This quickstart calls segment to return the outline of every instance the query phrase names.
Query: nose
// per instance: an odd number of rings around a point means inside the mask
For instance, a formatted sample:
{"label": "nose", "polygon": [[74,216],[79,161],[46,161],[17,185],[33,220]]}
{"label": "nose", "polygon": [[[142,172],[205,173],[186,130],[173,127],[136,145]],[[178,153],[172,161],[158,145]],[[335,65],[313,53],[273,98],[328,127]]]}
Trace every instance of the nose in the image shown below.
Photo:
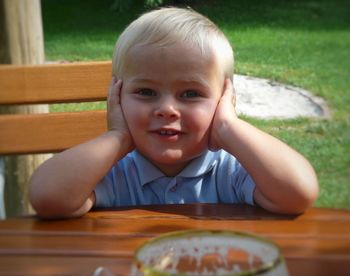
{"label": "nose", "polygon": [[159,101],[154,111],[154,114],[156,117],[168,119],[176,119],[180,117],[180,112],[178,106],[176,102],[176,99],[171,98],[173,97],[167,96],[169,97],[165,97],[160,101]]}

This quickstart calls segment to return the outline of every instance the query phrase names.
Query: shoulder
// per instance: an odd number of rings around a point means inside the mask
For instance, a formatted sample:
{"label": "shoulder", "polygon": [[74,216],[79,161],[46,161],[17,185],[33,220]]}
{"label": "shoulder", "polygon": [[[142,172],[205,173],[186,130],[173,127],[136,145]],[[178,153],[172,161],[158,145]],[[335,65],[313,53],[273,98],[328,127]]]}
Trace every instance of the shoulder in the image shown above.
{"label": "shoulder", "polygon": [[148,160],[135,150],[128,154],[123,158],[116,163],[110,172],[115,175],[118,174],[118,178],[122,177],[126,179],[126,181],[138,182],[145,183],[157,178],[158,178],[164,175],[160,172],[158,168],[157,168]]}
{"label": "shoulder", "polygon": [[218,151],[214,153],[215,164],[214,169],[214,173],[216,174],[219,179],[233,179],[238,180],[235,178],[239,177],[239,178],[248,176],[247,175],[247,171],[245,169],[237,159],[236,157],[229,153],[223,150]]}
{"label": "shoulder", "polygon": [[213,153],[213,157],[217,163],[218,167],[219,167],[227,165],[234,166],[239,166],[240,164],[238,160],[231,154],[223,150],[219,150],[219,151]]}
{"label": "shoulder", "polygon": [[130,171],[133,172],[136,170],[136,164],[137,156],[134,151],[133,151],[129,153],[121,159],[116,162],[112,167],[108,173],[107,176],[111,177],[113,176],[114,178],[117,174],[120,177],[121,174],[130,173]]}
{"label": "shoulder", "polygon": [[125,156],[121,159],[116,162],[113,167],[115,168],[117,167],[122,168],[129,167],[131,165],[135,165],[135,163],[137,163],[139,158],[139,154],[135,151],[131,151],[133,152],[130,152]]}

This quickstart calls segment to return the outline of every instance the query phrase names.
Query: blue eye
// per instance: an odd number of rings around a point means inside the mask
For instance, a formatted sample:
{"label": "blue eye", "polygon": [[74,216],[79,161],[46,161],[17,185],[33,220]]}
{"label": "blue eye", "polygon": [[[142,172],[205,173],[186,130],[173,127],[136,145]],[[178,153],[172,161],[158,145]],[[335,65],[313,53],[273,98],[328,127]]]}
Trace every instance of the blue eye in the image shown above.
{"label": "blue eye", "polygon": [[156,92],[150,89],[141,89],[137,91],[137,94],[141,96],[148,96],[146,97],[156,96]]}
{"label": "blue eye", "polygon": [[197,91],[193,90],[189,90],[185,91],[182,95],[182,97],[186,98],[190,98],[199,97],[199,93]]}

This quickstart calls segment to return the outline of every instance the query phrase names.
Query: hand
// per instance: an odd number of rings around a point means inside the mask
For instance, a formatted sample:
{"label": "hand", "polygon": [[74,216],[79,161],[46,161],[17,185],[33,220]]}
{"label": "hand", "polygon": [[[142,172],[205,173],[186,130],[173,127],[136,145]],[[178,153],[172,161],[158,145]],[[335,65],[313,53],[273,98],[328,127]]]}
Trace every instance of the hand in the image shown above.
{"label": "hand", "polygon": [[229,123],[238,118],[235,109],[236,97],[232,82],[228,77],[225,81],[225,85],[223,94],[221,98],[218,103],[214,117],[212,122],[210,139],[209,142],[209,149],[215,151],[216,151],[222,148],[221,138],[226,134],[226,130]]}
{"label": "hand", "polygon": [[132,139],[126,122],[124,116],[121,106],[121,98],[122,80],[117,80],[113,75],[110,85],[109,89],[109,93],[107,101],[107,123],[109,131],[114,131],[120,135],[132,144]]}

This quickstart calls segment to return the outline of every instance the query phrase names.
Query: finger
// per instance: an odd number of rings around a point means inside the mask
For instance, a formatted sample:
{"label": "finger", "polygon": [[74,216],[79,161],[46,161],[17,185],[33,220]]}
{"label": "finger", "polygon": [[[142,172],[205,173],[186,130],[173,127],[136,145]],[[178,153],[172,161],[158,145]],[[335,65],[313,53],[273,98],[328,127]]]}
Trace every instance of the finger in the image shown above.
{"label": "finger", "polygon": [[108,105],[110,108],[120,103],[120,94],[121,90],[122,82],[121,80],[112,79],[111,85],[109,89],[108,101]]}
{"label": "finger", "polygon": [[226,80],[225,78],[224,89],[223,95],[222,97],[226,99],[224,100],[231,101],[232,96],[234,95],[234,91],[231,80],[228,77]]}
{"label": "finger", "polygon": [[223,101],[230,103],[235,107],[236,105],[236,93],[231,80],[228,78],[226,79],[225,80],[225,89],[223,95]]}
{"label": "finger", "polygon": [[116,79],[113,75],[109,85],[108,92],[108,96],[107,94],[108,98],[107,97],[108,101],[111,97],[113,87],[116,81]]}
{"label": "finger", "polygon": [[110,91],[113,85],[116,83],[117,79],[115,76],[112,76],[109,86],[109,90],[108,95],[110,94]]}
{"label": "finger", "polygon": [[225,81],[225,89],[224,94],[229,93],[231,94],[233,91],[233,86],[232,81],[228,78],[226,78]]}
{"label": "finger", "polygon": [[233,88],[233,92],[232,103],[235,108],[236,105],[236,91],[234,87]]}

